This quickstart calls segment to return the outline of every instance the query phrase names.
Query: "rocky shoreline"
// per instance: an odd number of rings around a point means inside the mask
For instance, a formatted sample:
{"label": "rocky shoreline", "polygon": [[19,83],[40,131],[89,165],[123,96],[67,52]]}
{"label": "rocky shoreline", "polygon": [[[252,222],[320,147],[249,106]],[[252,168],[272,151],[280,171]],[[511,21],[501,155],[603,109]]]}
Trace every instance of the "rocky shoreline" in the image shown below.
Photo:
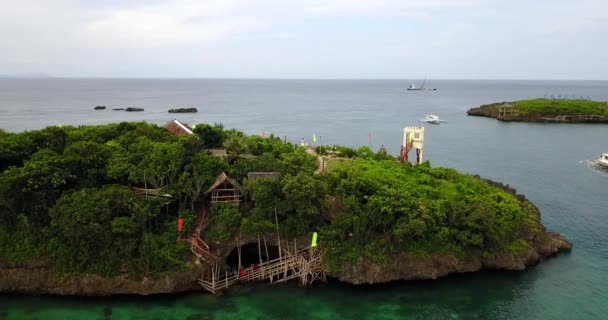
{"label": "rocky shoreline", "polygon": [[[384,265],[377,264],[364,256],[358,263],[341,267],[341,272],[329,275],[343,282],[353,284],[375,284],[401,280],[427,280],[440,278],[451,274],[474,272],[484,270],[497,270],[520,271],[562,251],[570,250],[573,246],[561,235],[543,230],[531,240],[527,249],[516,255],[505,252],[488,256],[479,251],[471,251],[464,254],[435,254],[422,257],[412,253],[404,252],[389,257]],[[202,287],[197,282],[203,272],[203,266],[191,264],[186,270],[163,274],[155,278],[132,279],[126,274],[110,277],[104,277],[92,274],[84,274],[72,275],[55,272],[45,266],[25,267],[0,266],[0,292],[14,292],[30,294],[70,295],[83,296],[140,295],[166,294],[193,291],[201,291]]]}
{"label": "rocky shoreline", "polygon": [[6,265],[0,265],[0,292],[13,292],[29,294],[38,294],[88,296],[135,295],[146,295],[176,293],[201,290],[201,286],[196,281],[202,274],[202,267],[195,265],[190,265],[187,269],[178,272],[162,274],[155,278],[145,277],[139,280],[131,279],[127,273],[110,277],[104,277],[93,274],[80,274],[74,275],[57,272],[44,265],[15,267]]}

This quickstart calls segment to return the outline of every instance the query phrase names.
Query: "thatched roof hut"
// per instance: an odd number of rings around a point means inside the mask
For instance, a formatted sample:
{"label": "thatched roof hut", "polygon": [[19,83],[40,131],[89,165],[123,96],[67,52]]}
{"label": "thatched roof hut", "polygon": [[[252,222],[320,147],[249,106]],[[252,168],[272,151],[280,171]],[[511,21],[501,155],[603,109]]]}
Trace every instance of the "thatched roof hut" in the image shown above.
{"label": "thatched roof hut", "polygon": [[218,175],[215,181],[212,185],[204,194],[206,195],[210,195],[211,199],[211,203],[229,203],[233,205],[238,206],[240,203],[242,196],[242,188],[236,181],[229,177],[223,172],[219,175]]}

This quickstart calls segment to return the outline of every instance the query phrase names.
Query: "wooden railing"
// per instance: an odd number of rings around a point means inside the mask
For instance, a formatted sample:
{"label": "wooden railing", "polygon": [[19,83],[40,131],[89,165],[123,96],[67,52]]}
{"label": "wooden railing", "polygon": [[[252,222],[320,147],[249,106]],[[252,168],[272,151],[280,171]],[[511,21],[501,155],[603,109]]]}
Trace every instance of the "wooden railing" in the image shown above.
{"label": "wooden railing", "polygon": [[204,289],[214,294],[238,282],[265,281],[267,280],[272,283],[284,282],[296,278],[300,278],[300,285],[306,286],[311,285],[316,279],[326,280],[325,273],[322,263],[322,251],[318,248],[307,248],[299,251],[294,254],[288,254],[285,256],[263,262],[260,264],[249,268],[238,270],[236,274],[231,274],[216,266],[212,268],[211,273],[202,277],[199,282]]}

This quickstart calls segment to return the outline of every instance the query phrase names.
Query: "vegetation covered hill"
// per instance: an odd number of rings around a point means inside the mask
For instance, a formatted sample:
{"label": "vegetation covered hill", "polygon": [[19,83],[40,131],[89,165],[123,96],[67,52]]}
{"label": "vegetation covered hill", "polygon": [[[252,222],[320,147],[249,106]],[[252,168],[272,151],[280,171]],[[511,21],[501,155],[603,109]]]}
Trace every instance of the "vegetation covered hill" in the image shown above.
{"label": "vegetation covered hill", "polygon": [[[431,168],[428,163],[416,166],[400,163],[382,150],[376,153],[365,146],[357,150],[336,147],[337,154],[350,157],[352,161],[341,161],[330,171],[317,174],[318,159],[303,148],[272,137],[248,136],[236,130],[224,130],[221,125],[197,125],[193,136],[176,137],[160,126],[143,123],[122,123],[99,126],[55,127],[20,133],[0,132],[0,262],[18,266],[40,260],[63,272],[109,275],[126,272],[140,276],[183,268],[188,253],[185,245],[176,243],[178,217],[185,218],[187,231],[196,218],[206,191],[220,172],[225,172],[244,187],[244,200],[238,208],[226,204],[212,205],[207,215],[206,240],[234,243],[235,236],[275,233],[274,214],[276,209],[282,236],[295,237],[308,235],[313,231],[319,231],[328,266],[338,272],[342,265],[366,256],[380,264],[391,254],[405,251],[425,255],[436,253],[475,250],[486,253],[501,252],[516,253],[526,249],[532,236],[541,231],[540,218],[533,204],[479,178],[443,168]],[[136,195],[132,187],[162,188],[172,197],[148,198]],[[282,173],[279,179],[247,180],[247,172],[273,171]],[[211,156],[209,148],[225,147],[228,156],[224,158]],[[328,149],[321,147],[316,151],[323,154]]]}
{"label": "vegetation covered hill", "polygon": [[[562,122],[608,122],[608,103],[604,102],[587,100],[551,99],[531,99],[529,100],[521,100],[509,103],[513,106],[513,117],[507,116],[505,120],[526,121],[547,121],[547,118],[553,118],[559,116],[569,116]],[[506,102],[502,102],[479,106],[478,108],[472,108],[466,112],[470,115],[483,116],[497,118],[500,107],[506,104]]]}

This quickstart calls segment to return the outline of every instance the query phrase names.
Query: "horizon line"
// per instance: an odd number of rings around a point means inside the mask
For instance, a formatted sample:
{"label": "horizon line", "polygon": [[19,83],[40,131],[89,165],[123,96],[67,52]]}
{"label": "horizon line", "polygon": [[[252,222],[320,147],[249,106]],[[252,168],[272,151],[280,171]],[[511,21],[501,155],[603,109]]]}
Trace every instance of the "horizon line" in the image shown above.
{"label": "horizon line", "polygon": [[[356,78],[338,77],[333,78],[327,77],[321,77],[317,78],[311,77],[195,77],[167,77],[163,76],[147,77],[133,76],[135,77],[115,76],[60,76],[46,75],[42,76],[14,75],[0,74],[0,80],[7,79],[100,79],[133,80],[306,80],[329,81],[365,81],[374,80],[378,81],[383,80],[401,81],[408,80],[420,80],[425,78],[396,78],[392,77],[382,78],[376,78],[372,77],[368,78],[361,77]],[[557,79],[541,78],[444,78],[440,77],[436,78],[428,78],[427,76],[426,80],[437,80],[442,81],[446,80],[453,81],[608,81],[608,79],[603,79],[561,78]]]}

